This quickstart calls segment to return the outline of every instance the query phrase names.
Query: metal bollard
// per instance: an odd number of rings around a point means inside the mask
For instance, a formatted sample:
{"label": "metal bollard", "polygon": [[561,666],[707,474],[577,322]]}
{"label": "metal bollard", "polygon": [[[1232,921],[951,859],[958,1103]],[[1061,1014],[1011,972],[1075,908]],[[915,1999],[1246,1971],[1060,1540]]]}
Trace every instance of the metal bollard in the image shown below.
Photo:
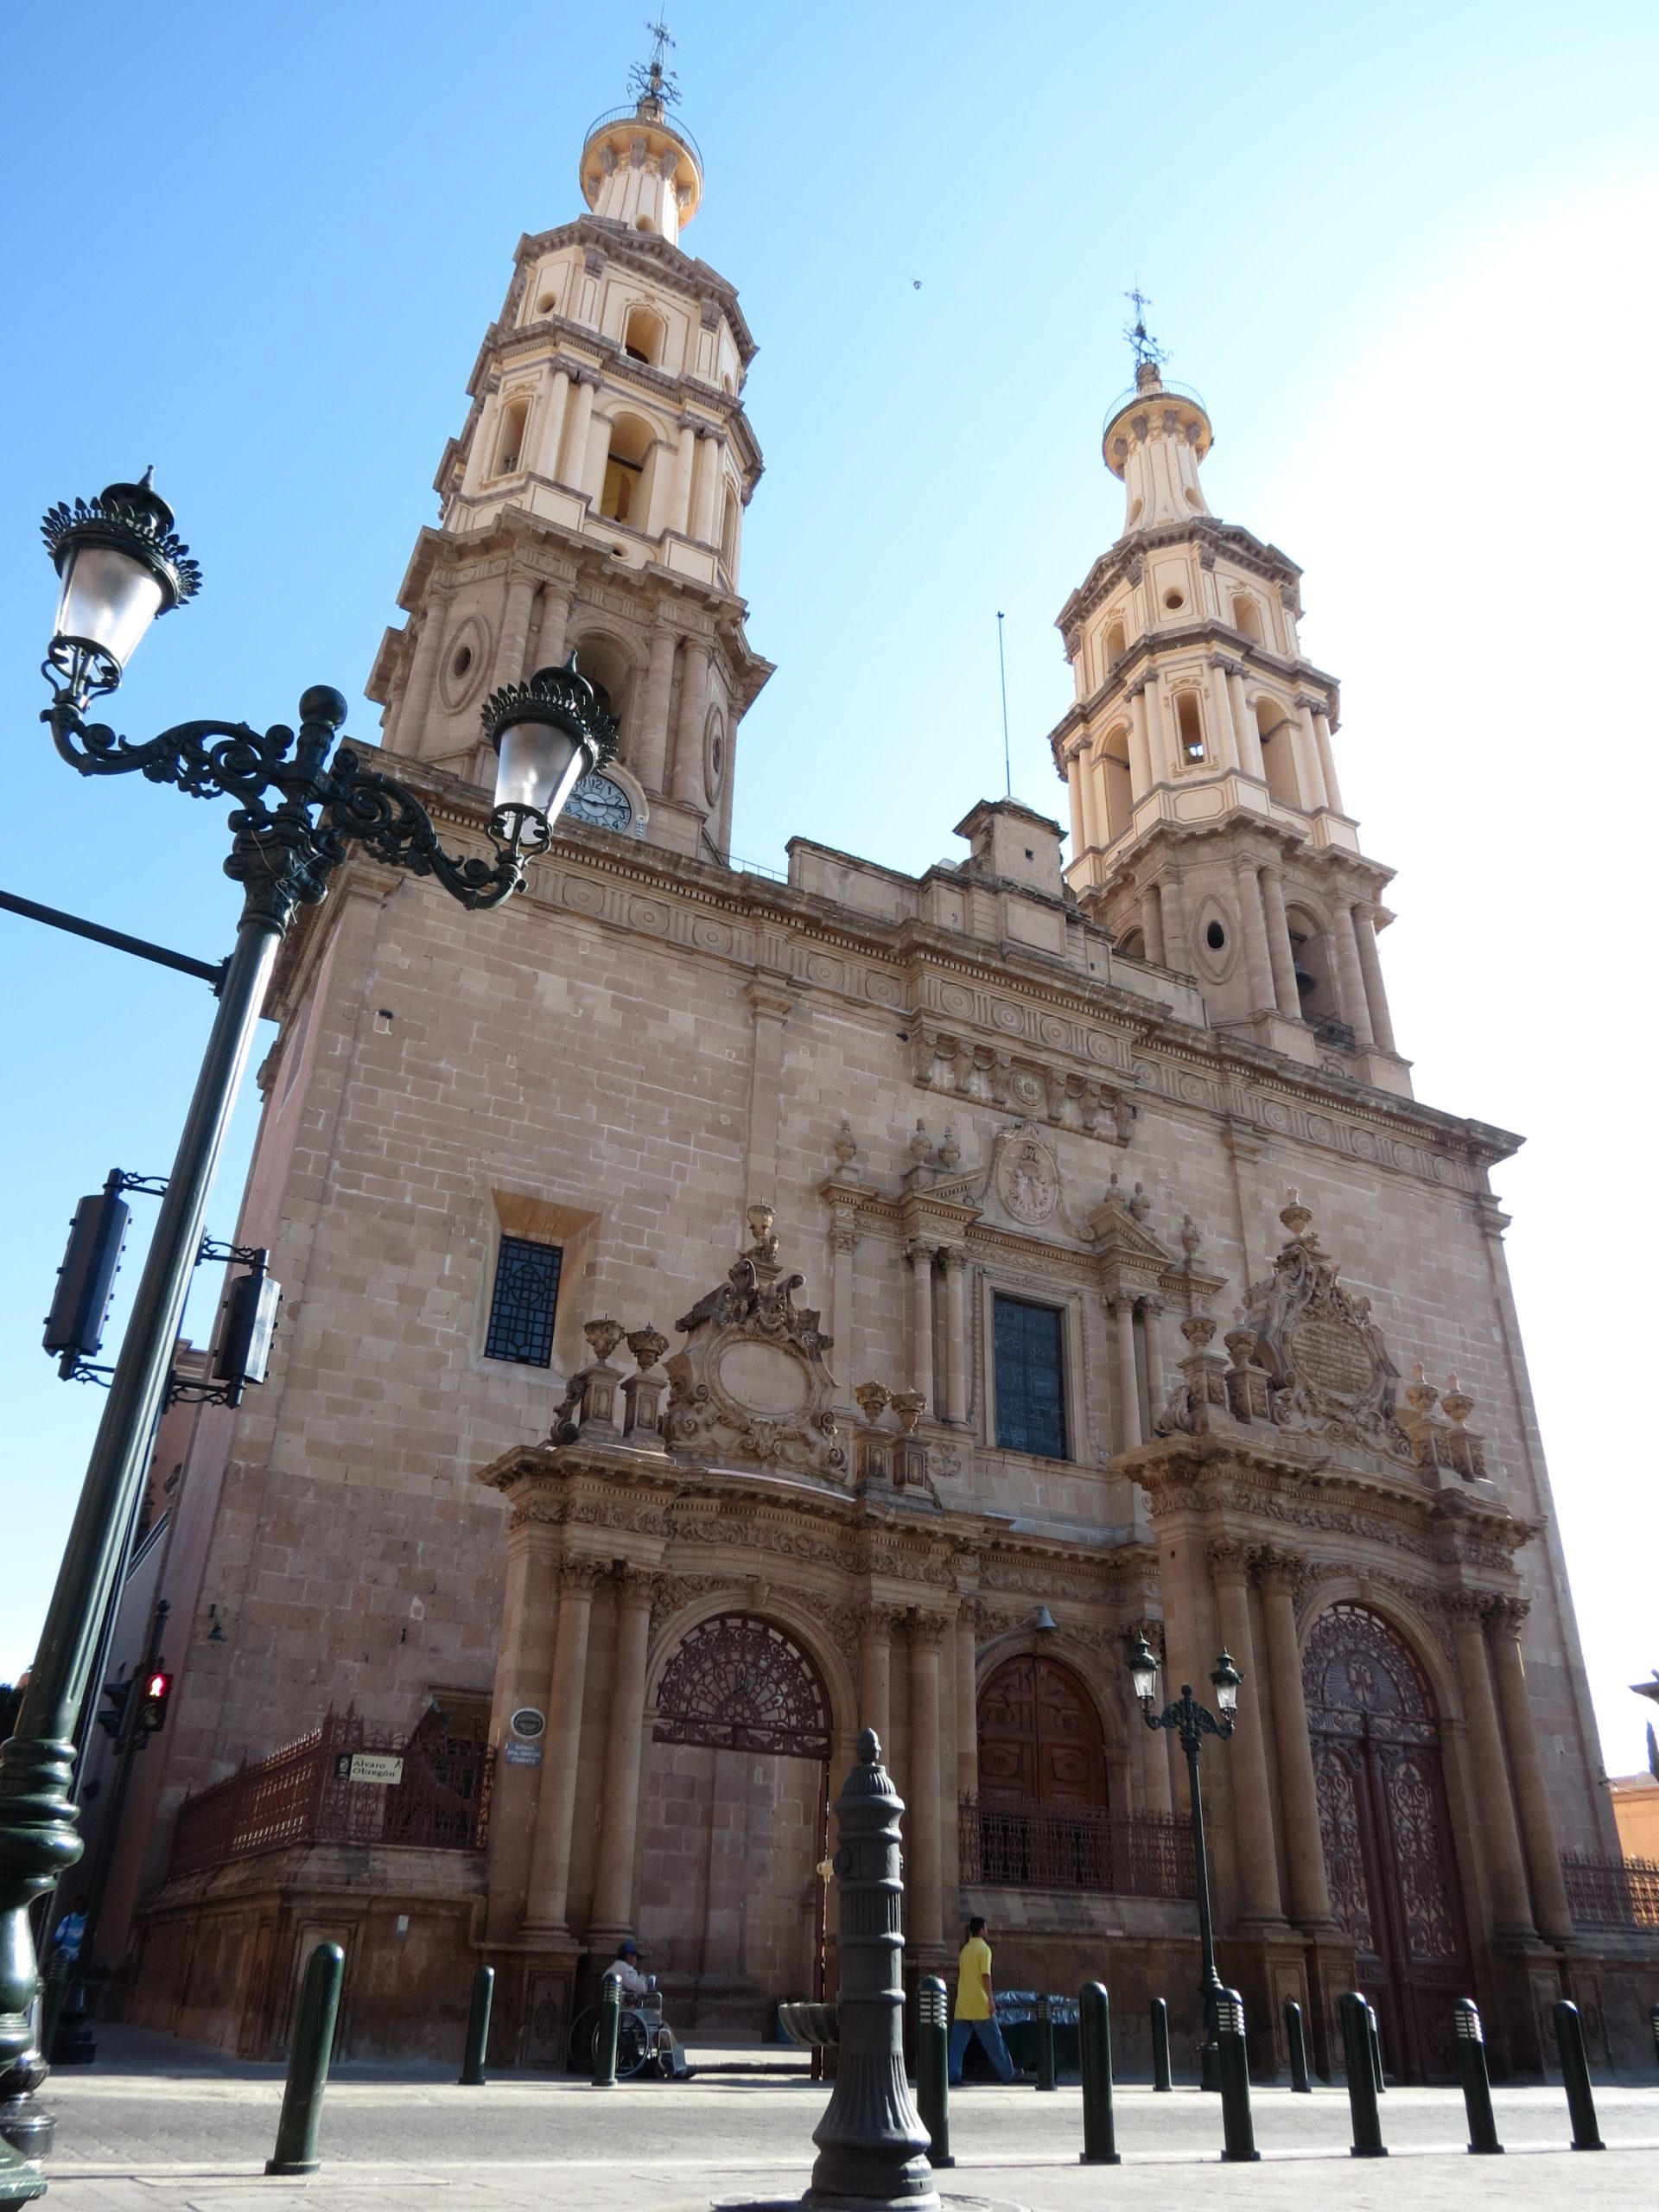
{"label": "metal bollard", "polygon": [[1554,2016],[1569,2110],[1573,2127],[1573,2151],[1598,2151],[1606,2148],[1599,2135],[1581,2019],[1577,2005],[1565,1999],[1554,2004]]}
{"label": "metal bollard", "polygon": [[1371,2041],[1371,2027],[1366,1999],[1357,1993],[1347,1993],[1338,2000],[1353,2137],[1351,2155],[1357,2158],[1371,2158],[1389,2155],[1381,2138]]}
{"label": "metal bollard", "polygon": [[275,2149],[264,2169],[268,2175],[309,2174],[319,2168],[316,2149],[322,2096],[328,2072],[344,1972],[344,1952],[340,1945],[329,1942],[315,1947],[307,1964],[292,2044]]}
{"label": "metal bollard", "polygon": [[1261,2156],[1255,2146],[1250,2105],[1245,2014],[1242,1999],[1236,1990],[1225,1989],[1217,2001],[1218,2059],[1224,2127],[1223,2162],[1256,2162]]}
{"label": "metal bollard", "polygon": [[1083,1987],[1079,2001],[1079,2029],[1084,2145],[1078,2161],[1085,2164],[1116,2164],[1122,2162],[1116,2147],[1109,1997],[1103,1985],[1094,1981]]}
{"label": "metal bollard", "polygon": [[1373,2078],[1376,2093],[1379,2096],[1386,2093],[1380,2036],[1380,2024],[1376,2007],[1367,2001],[1368,2030]]}
{"label": "metal bollard", "polygon": [[1162,1998],[1154,1998],[1150,2004],[1151,2036],[1154,2073],[1154,2088],[1155,2092],[1168,2092],[1172,2090],[1167,2005]]}
{"label": "metal bollard", "polygon": [[1659,2063],[1659,2005],[1656,2005],[1649,2010],[1649,2024],[1655,2046],[1656,2061]]}
{"label": "metal bollard", "polygon": [[949,2008],[945,1983],[937,1976],[924,1976],[918,1984],[917,2072],[917,2107],[930,2138],[929,2161],[936,2168],[954,2166],[949,2146],[948,2083]]}
{"label": "metal bollard", "polygon": [[594,2066],[591,2086],[600,2088],[617,2086],[617,2058],[620,2011],[620,1982],[614,1975],[607,1975],[601,1983],[599,2016],[595,2034]]}
{"label": "metal bollard", "polygon": [[1484,2031],[1478,2007],[1472,1999],[1459,1999],[1453,2006],[1453,2024],[1458,2062],[1470,2133],[1468,2150],[1472,2154],[1503,2154],[1503,2147],[1497,2139],[1484,2041]]}
{"label": "metal bollard", "polygon": [[480,1964],[474,1978],[462,2068],[459,2080],[461,2086],[486,2086],[484,2067],[492,2010],[494,1968]]}
{"label": "metal bollard", "polygon": [[1288,2047],[1292,2091],[1298,2094],[1312,2094],[1308,2070],[1305,2028],[1301,2007],[1296,2000],[1287,2000],[1284,2008],[1284,2018]]}
{"label": "metal bollard", "polygon": [[1057,2091],[1054,2040],[1051,1999],[1047,1993],[1039,1993],[1037,1999],[1036,2013],[1038,2050],[1035,2087],[1039,2093]]}

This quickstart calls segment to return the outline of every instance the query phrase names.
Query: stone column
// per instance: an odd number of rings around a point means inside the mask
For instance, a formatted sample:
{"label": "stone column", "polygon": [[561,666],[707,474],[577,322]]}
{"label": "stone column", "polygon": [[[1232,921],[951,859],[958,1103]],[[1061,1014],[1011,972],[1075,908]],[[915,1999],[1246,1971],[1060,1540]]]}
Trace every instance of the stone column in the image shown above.
{"label": "stone column", "polygon": [[691,536],[701,544],[715,543],[716,499],[721,473],[720,463],[724,442],[712,427],[701,432],[702,449],[699,458],[695,492],[695,510]]}
{"label": "stone column", "polygon": [[1260,781],[1266,782],[1266,772],[1257,724],[1245,701],[1243,669],[1230,664],[1227,678],[1230,699],[1233,706],[1235,724],[1238,737],[1241,764],[1246,772]]}
{"label": "stone column", "polygon": [[608,1729],[598,1872],[589,1937],[618,1939],[632,1930],[633,1878],[637,1836],[646,1666],[654,1575],[628,1568],[617,1587],[615,1653],[608,1710]]}
{"label": "stone column", "polygon": [[915,1238],[906,1246],[905,1255],[912,1271],[911,1387],[925,1395],[928,1413],[937,1414],[934,1394],[932,1273],[934,1246]]}
{"label": "stone column", "polygon": [[1140,1409],[1139,1389],[1134,1334],[1134,1299],[1122,1292],[1108,1301],[1116,1323],[1116,1396],[1120,1411],[1120,1450],[1127,1451],[1136,1447],[1143,1441]]}
{"label": "stone column", "polygon": [[861,1726],[874,1730],[885,1746],[891,1721],[891,1630],[893,1617],[890,1608],[873,1604],[863,1616],[861,1637],[860,1708]]}
{"label": "stone column", "polygon": [[1395,1046],[1376,944],[1375,908],[1369,904],[1357,903],[1349,910],[1374,1039],[1380,1048],[1392,1053]]}
{"label": "stone column", "polygon": [[681,696],[674,745],[671,773],[671,797],[677,802],[697,809],[706,805],[702,753],[711,652],[709,644],[700,638],[688,637],[683,645]]}
{"label": "stone column", "polygon": [[1573,1926],[1566,1891],[1560,1849],[1525,1674],[1519,1632],[1530,1608],[1524,1602],[1503,1597],[1492,1601],[1486,1612],[1488,1638],[1537,1929],[1548,1942],[1564,1943],[1573,1940]]}
{"label": "stone column", "polygon": [[1091,747],[1085,746],[1077,759],[1084,832],[1086,848],[1091,849],[1101,848],[1108,842],[1109,829],[1103,830],[1101,819],[1103,799],[1100,777]]}
{"label": "stone column", "polygon": [[1271,864],[1261,869],[1259,879],[1265,915],[1268,951],[1279,1014],[1290,1020],[1301,1019],[1300,993],[1296,985],[1294,955],[1289,935],[1281,871]]}
{"label": "stone column", "polygon": [[1228,692],[1224,663],[1218,660],[1210,664],[1209,703],[1214,734],[1214,749],[1220,764],[1227,768],[1239,766],[1239,752]]}
{"label": "stone column", "polygon": [[679,443],[675,462],[672,495],[664,526],[683,536],[690,536],[691,490],[697,440],[696,426],[688,418],[679,424]]}
{"label": "stone column", "polygon": [[1331,808],[1340,814],[1343,810],[1331,740],[1331,730],[1327,714],[1322,709],[1313,709],[1312,717],[1317,755],[1325,787],[1326,802]]}
{"label": "stone column", "polygon": [[550,583],[543,586],[540,616],[534,648],[526,659],[528,673],[563,663],[565,657],[565,639],[573,602],[572,593],[563,587]]}
{"label": "stone column", "polygon": [[910,1630],[909,1832],[912,1847],[908,1866],[908,1928],[912,1941],[919,1945],[938,1946],[943,1941],[941,1910],[944,1832],[940,1796],[940,1651],[946,1624],[942,1615],[918,1613],[912,1620]]}
{"label": "stone column", "polygon": [[1160,894],[1155,883],[1141,887],[1139,897],[1139,909],[1148,960],[1160,966],[1166,965]]}
{"label": "stone column", "polygon": [[1292,734],[1299,766],[1299,789],[1303,808],[1308,811],[1317,810],[1328,804],[1309,703],[1299,699],[1294,704]]}
{"label": "stone column", "polygon": [[668,721],[677,638],[674,630],[660,620],[652,629],[643,698],[629,764],[647,791],[661,792],[667,772]]}
{"label": "stone column", "polygon": [[1242,1675],[1236,1728],[1226,1752],[1234,1816],[1232,1842],[1241,1913],[1246,1921],[1281,1925],[1284,1913],[1272,1818],[1271,1791],[1262,1723],[1262,1700],[1255,1658],[1249,1611],[1248,1554],[1243,1543],[1223,1539],[1210,1545],[1208,1555],[1224,1643]]}
{"label": "stone column", "polygon": [[525,1929],[547,1933],[565,1933],[575,1803],[593,1593],[603,1570],[598,1560],[566,1558],[559,1567],[559,1609],[548,1706],[548,1727],[525,1912]]}
{"label": "stone column", "polygon": [[1083,773],[1081,749],[1074,746],[1065,755],[1065,769],[1068,785],[1074,853],[1074,859],[1081,857],[1088,849],[1090,841],[1087,832],[1083,793]]}
{"label": "stone column", "polygon": [[531,617],[538,586],[534,577],[515,573],[508,580],[501,629],[491,679],[492,690],[524,680]]}
{"label": "stone column", "polygon": [[1160,887],[1166,957],[1165,964],[1184,975],[1191,971],[1184,898],[1179,880],[1171,868],[1160,879]]}
{"label": "stone column", "polygon": [[957,1774],[958,1795],[976,1799],[978,1788],[976,1715],[976,1660],[975,1608],[972,1602],[965,1599],[959,1604],[956,1624],[955,1659],[957,1675]]}
{"label": "stone column", "polygon": [[561,442],[568,414],[572,375],[569,367],[561,364],[554,368],[533,465],[536,474],[557,481],[557,467]]}
{"label": "stone column", "polygon": [[417,757],[440,665],[451,604],[447,596],[429,596],[397,715],[396,728],[397,748],[407,754]]}
{"label": "stone column", "polygon": [[1479,1845],[1489,1879],[1496,1934],[1529,1941],[1535,1936],[1506,1761],[1497,1719],[1479,1599],[1466,1592],[1451,1601],[1476,1798],[1475,1810]]}
{"label": "stone column", "polygon": [[556,480],[573,492],[579,492],[584,480],[596,384],[591,372],[572,372],[576,388],[574,404],[569,411],[569,428],[562,465]]}
{"label": "stone column", "polygon": [[1359,962],[1351,908],[1341,905],[1336,912],[1330,933],[1337,972],[1342,1017],[1352,1028],[1359,1045],[1367,1048],[1374,1042]]}
{"label": "stone column", "polygon": [[1235,881],[1253,1010],[1274,1009],[1276,1006],[1276,990],[1272,971],[1258,875],[1255,866],[1245,861],[1236,868]]}
{"label": "stone column", "polygon": [[1163,1404],[1164,1382],[1160,1327],[1160,1318],[1164,1309],[1163,1300],[1149,1294],[1141,1300],[1147,1389],[1147,1406],[1149,1421],[1154,1421]]}
{"label": "stone column", "polygon": [[1150,790],[1153,779],[1145,687],[1143,681],[1128,693],[1131,713],[1130,756],[1132,802],[1138,802]]}
{"label": "stone column", "polygon": [[945,1247],[943,1255],[946,1274],[946,1360],[945,1418],[953,1423],[965,1424],[969,1419],[970,1349],[967,1294],[967,1254],[961,1247]]}
{"label": "stone column", "polygon": [[1269,1692],[1274,1714],[1292,1920],[1306,1932],[1323,1935],[1334,1927],[1319,1821],[1317,1791],[1294,1611],[1294,1584],[1306,1562],[1294,1554],[1264,1549],[1259,1555]]}

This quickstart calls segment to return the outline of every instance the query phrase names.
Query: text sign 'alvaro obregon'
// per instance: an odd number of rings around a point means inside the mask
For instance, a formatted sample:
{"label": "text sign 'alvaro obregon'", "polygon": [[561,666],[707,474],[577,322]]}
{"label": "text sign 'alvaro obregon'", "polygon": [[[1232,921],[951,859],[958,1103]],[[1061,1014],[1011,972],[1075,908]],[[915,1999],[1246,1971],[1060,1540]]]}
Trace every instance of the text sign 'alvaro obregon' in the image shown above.
{"label": "text sign 'alvaro obregon'", "polygon": [[403,1779],[404,1760],[402,1756],[361,1751],[339,1756],[335,1767],[336,1779],[385,1786],[400,1784]]}

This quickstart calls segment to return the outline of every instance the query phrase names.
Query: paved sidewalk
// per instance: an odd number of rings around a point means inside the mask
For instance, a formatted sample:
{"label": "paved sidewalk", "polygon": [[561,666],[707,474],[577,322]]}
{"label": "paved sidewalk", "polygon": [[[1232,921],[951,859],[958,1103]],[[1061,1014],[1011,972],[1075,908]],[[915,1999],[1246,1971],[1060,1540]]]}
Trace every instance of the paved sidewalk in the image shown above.
{"label": "paved sidewalk", "polygon": [[[550,2203],[611,2212],[702,2212],[716,2201],[792,2201],[808,2183],[812,2131],[830,2090],[806,2079],[790,2054],[756,2048],[706,2056],[795,2070],[706,2075],[688,2084],[650,2082],[596,2092],[578,2079],[500,2075],[483,2089],[461,2089],[438,2067],[350,2067],[330,2081],[321,2128],[321,2173],[305,2183],[264,2177],[283,2088],[279,2068],[244,2064],[169,2038],[111,2031],[96,2069],[54,2075],[47,2094],[60,2120],[49,2200],[69,2212],[394,2212],[413,2206],[441,2212],[545,2212]],[[951,2098],[952,2146],[959,2163],[938,2179],[948,2212],[1027,2207],[1029,2212],[1168,2212],[1173,2198],[1198,2212],[1417,2211],[1437,2205],[1555,2212],[1563,2192],[1594,2191],[1599,2212],[1659,2207],[1659,2088],[1602,2088],[1597,2105],[1607,2153],[1572,2157],[1564,2094],[1554,2088],[1494,2092],[1503,2159],[1468,2158],[1461,2101],[1456,2091],[1393,2089],[1382,2102],[1386,2161],[1351,2160],[1346,2097],[1338,2088],[1298,2099],[1284,2089],[1256,2090],[1254,2108],[1260,2165],[1221,2165],[1219,2102],[1189,2088],[1160,2097],[1139,2086],[1117,2092],[1120,2169],[1081,2169],[1081,2092],[969,2087]]]}

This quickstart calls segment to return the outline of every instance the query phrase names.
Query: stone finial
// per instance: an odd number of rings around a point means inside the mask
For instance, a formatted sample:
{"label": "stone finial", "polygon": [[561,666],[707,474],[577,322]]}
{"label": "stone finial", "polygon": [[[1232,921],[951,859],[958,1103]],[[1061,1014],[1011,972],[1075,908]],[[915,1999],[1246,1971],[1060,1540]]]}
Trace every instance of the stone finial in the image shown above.
{"label": "stone finial", "polygon": [[1287,1190],[1287,1204],[1281,1211],[1279,1217],[1293,1238],[1300,1240],[1305,1236],[1313,1219],[1312,1211],[1301,1204],[1296,1189],[1292,1187]]}
{"label": "stone finial", "polygon": [[867,1422],[873,1426],[879,1422],[883,1413],[891,1401],[891,1394],[887,1386],[878,1382],[871,1381],[855,1388],[854,1395]]}
{"label": "stone finial", "polygon": [[952,1128],[947,1124],[939,1148],[939,1159],[947,1171],[954,1169],[962,1158],[961,1147],[957,1142]]}
{"label": "stone finial", "polygon": [[1256,1347],[1256,1336],[1254,1331],[1242,1325],[1242,1315],[1241,1325],[1225,1333],[1224,1341],[1236,1366],[1244,1367],[1252,1364]]}
{"label": "stone finial", "polygon": [[1441,1409],[1452,1422],[1460,1427],[1465,1423],[1476,1403],[1472,1395],[1460,1388],[1457,1374],[1453,1371],[1446,1377],[1446,1387],[1440,1401]]}
{"label": "stone finial", "polygon": [[924,1122],[918,1118],[916,1123],[915,1131],[909,1141],[908,1148],[912,1159],[918,1166],[925,1163],[931,1154],[933,1147]]}
{"label": "stone finial", "polygon": [[623,1326],[607,1315],[590,1321],[583,1326],[582,1333],[598,1363],[606,1363],[625,1334]]}
{"label": "stone finial", "polygon": [[1211,1317],[1203,1313],[1193,1313],[1180,1322],[1181,1332],[1195,1353],[1205,1351],[1214,1335],[1217,1323]]}
{"label": "stone finial", "polygon": [[1412,1382],[1402,1394],[1413,1414],[1420,1419],[1426,1419],[1432,1412],[1440,1397],[1439,1389],[1427,1382],[1422,1362],[1414,1362]]}
{"label": "stone finial", "polygon": [[839,1166],[844,1170],[850,1170],[858,1160],[858,1147],[849,1121],[844,1117],[834,1142],[834,1150]]}
{"label": "stone finial", "polygon": [[907,1390],[893,1394],[890,1402],[899,1424],[902,1433],[907,1436],[913,1433],[926,1406],[926,1395],[918,1390]]}
{"label": "stone finial", "polygon": [[644,1328],[630,1332],[626,1340],[639,1368],[642,1372],[656,1365],[668,1348],[668,1340],[648,1324]]}

